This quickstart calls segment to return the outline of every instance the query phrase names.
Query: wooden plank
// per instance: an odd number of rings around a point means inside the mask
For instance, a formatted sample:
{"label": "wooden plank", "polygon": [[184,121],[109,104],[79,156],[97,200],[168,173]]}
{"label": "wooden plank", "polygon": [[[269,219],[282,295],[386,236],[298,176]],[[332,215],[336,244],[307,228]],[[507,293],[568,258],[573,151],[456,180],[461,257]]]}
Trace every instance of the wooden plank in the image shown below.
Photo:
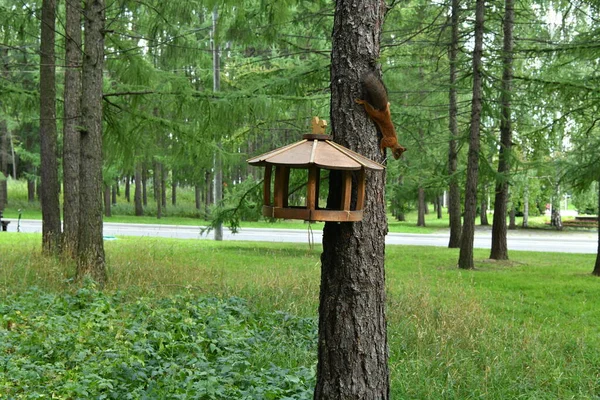
{"label": "wooden plank", "polygon": [[267,217],[289,219],[295,219],[308,221],[337,222],[352,222],[361,221],[363,217],[363,210],[350,211],[330,210],[312,210],[302,207],[291,207],[285,208],[269,206],[263,206],[263,215]]}
{"label": "wooden plank", "polygon": [[319,170],[315,165],[311,165],[308,170],[308,175],[306,205],[307,208],[312,210],[316,209],[317,206],[318,190]]}
{"label": "wooden plank", "polygon": [[351,202],[352,184],[352,173],[349,171],[343,171],[342,178],[342,188],[341,199],[340,210],[349,211]]}

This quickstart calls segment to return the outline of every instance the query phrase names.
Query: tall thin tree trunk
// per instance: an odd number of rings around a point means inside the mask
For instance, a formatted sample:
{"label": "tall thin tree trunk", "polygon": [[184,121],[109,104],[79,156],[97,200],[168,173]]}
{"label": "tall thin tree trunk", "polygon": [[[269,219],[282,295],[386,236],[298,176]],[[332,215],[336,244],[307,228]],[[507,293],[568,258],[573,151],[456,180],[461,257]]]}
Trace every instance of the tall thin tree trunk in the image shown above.
{"label": "tall thin tree trunk", "polygon": [[489,223],[487,213],[488,209],[487,192],[488,192],[487,187],[484,191],[483,198],[481,202],[480,209],[480,225],[485,226],[489,226]]}
{"label": "tall thin tree trunk", "polygon": [[171,198],[172,206],[176,206],[177,200],[177,181],[175,175],[175,171],[173,168],[172,173],[172,194]]}
{"label": "tall thin tree trunk", "polygon": [[130,189],[131,191],[130,185],[131,181],[131,177],[129,174],[125,176],[125,197],[127,202],[129,203],[131,202]]}
{"label": "tall thin tree trunk", "polygon": [[199,184],[195,184],[194,188],[195,190],[195,205],[197,210],[200,210],[201,208],[201,188]]}
{"label": "tall thin tree trunk", "polygon": [[161,163],[161,197],[163,212],[166,212],[167,204],[167,186],[168,170],[165,166],[165,165]]}
{"label": "tall thin tree trunk", "polygon": [[142,216],[144,213],[143,209],[142,196],[142,163],[137,163],[135,169],[135,187],[134,196],[135,216]]}
{"label": "tall thin tree trunk", "polygon": [[467,176],[465,188],[465,206],[464,221],[458,265],[462,269],[474,269],[473,252],[474,236],[477,200],[477,189],[479,168],[478,167],[480,148],[480,131],[482,104],[482,61],[484,18],[484,13],[485,5],[484,0],[476,0],[475,41],[473,53],[473,88],[470,132],[468,158],[467,165]]}
{"label": "tall thin tree trunk", "polygon": [[595,262],[594,270],[593,270],[592,274],[596,276],[600,276],[600,177],[597,182],[598,198],[598,213],[597,211],[598,216],[597,220],[598,242],[598,247],[597,254]]}
{"label": "tall thin tree trunk", "polygon": [[156,203],[157,209],[157,219],[161,219],[162,215],[162,203],[161,199],[162,195],[161,183],[162,179],[161,166],[159,162],[155,161],[154,164],[154,172],[153,176],[154,190],[154,195]]}
{"label": "tall thin tree trunk", "polygon": [[[490,258],[498,260],[508,260],[506,218],[507,204],[508,200],[510,164],[512,142],[511,111],[511,97],[513,69],[513,33],[514,5],[513,0],[505,0],[505,8],[503,24],[504,37],[503,42],[503,70],[501,94],[501,119],[500,124],[501,140],[499,153],[498,176],[496,183],[496,189]],[[516,226],[513,219],[511,225]]]}
{"label": "tall thin tree trunk", "polygon": [[80,128],[81,122],[81,72],[82,48],[81,7],[80,2],[66,1],[65,50],[65,61],[66,65],[64,87],[64,113],[63,136],[63,183],[64,191],[63,195],[64,231],[63,241],[66,252],[75,256],[78,245],[79,224],[80,170],[79,166],[81,146],[80,140],[81,136]]}
{"label": "tall thin tree trunk", "polygon": [[528,228],[529,205],[529,174],[527,169],[525,172],[525,180],[523,198],[523,216],[522,227],[524,228]]}
{"label": "tall thin tree trunk", "polygon": [[425,214],[426,208],[425,197],[425,193],[424,189],[420,186],[419,185],[418,192],[418,215],[417,226],[424,227],[425,227]]}
{"label": "tall thin tree trunk", "polygon": [[[217,8],[215,7],[212,14],[212,39],[213,61],[213,91],[217,93],[220,89],[220,51],[219,46],[216,41],[216,32],[218,15]],[[214,200],[215,204],[219,204],[222,200],[223,178],[223,169],[220,151],[216,151],[214,155],[214,182],[213,180],[214,188]],[[223,240],[223,228],[221,222],[214,227],[214,240],[219,241]]]}
{"label": "tall thin tree trunk", "polygon": [[209,220],[210,212],[210,206],[212,203],[211,177],[210,172],[207,170],[205,173],[205,203],[204,201],[205,207],[205,219]]}
{"label": "tall thin tree trunk", "polygon": [[118,178],[117,181],[112,185],[111,190],[111,203],[114,205],[118,204],[117,203],[118,185]]}
{"label": "tall thin tree trunk", "polygon": [[[6,120],[1,120],[0,123],[0,212],[3,211],[8,202],[8,191],[7,182],[8,172],[7,151],[8,133],[8,129]],[[0,101],[0,107],[1,105],[1,99]]]}
{"label": "tall thin tree trunk", "polygon": [[107,217],[111,217],[111,186],[109,185],[105,185],[104,188],[104,215]]}
{"label": "tall thin tree trunk", "polygon": [[80,280],[89,275],[102,287],[107,279],[103,238],[102,197],[102,107],[103,85],[105,6],[104,0],[86,0],[84,12],[85,31],[82,82],[82,120],[83,130],[81,138],[80,187],[80,211],[77,276]]}
{"label": "tall thin tree trunk", "polygon": [[35,200],[36,184],[36,180],[33,178],[28,178],[27,181],[28,201],[28,203],[33,203]]}
{"label": "tall thin tree trunk", "polygon": [[[385,173],[370,171],[367,173],[364,218],[361,222],[347,223],[326,222],[323,234],[323,244],[319,314],[319,327],[317,381],[314,394],[314,400],[389,400],[389,384],[388,353],[385,310],[385,276],[384,267],[385,237],[387,230],[385,202]],[[381,29],[386,4],[378,0],[355,2],[341,0],[336,3],[333,32],[331,66],[331,125],[335,141],[371,159],[383,162],[375,126],[354,100],[361,93],[360,82],[362,75],[372,69],[372,61],[379,58]],[[333,171],[330,175],[328,206],[339,201],[341,175]]]}
{"label": "tall thin tree trunk", "polygon": [[437,197],[436,195],[437,207],[437,219],[442,219],[443,217],[442,212],[443,204],[442,195],[438,195]]}
{"label": "tall thin tree trunk", "polygon": [[56,253],[60,250],[61,230],[59,195],[58,162],[56,120],[55,49],[55,30],[56,0],[42,0],[40,56],[40,127],[41,149],[41,174],[42,188],[41,198],[42,208],[42,242],[44,251],[50,253]]}
{"label": "tall thin tree trunk", "polygon": [[458,183],[457,169],[458,159],[458,150],[457,139],[459,135],[457,119],[458,112],[457,97],[457,71],[459,31],[458,33],[460,7],[459,0],[452,0],[452,10],[451,23],[452,37],[449,52],[450,74],[449,109],[449,124],[450,136],[448,156],[448,172],[449,178],[448,206],[450,233],[448,248],[456,248],[460,247],[461,230],[461,218],[460,191]]}
{"label": "tall thin tree trunk", "polygon": [[142,180],[141,184],[142,188],[142,197],[143,207],[147,207],[148,202],[147,201],[147,183],[148,179],[147,168],[145,163],[142,164],[141,176]]}

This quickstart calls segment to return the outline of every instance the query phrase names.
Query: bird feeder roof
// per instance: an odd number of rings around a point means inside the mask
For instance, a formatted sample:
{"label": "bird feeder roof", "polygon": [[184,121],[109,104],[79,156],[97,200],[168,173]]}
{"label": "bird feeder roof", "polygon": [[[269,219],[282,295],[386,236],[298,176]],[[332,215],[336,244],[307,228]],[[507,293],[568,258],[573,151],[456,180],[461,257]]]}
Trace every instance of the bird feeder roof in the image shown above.
{"label": "bird feeder roof", "polygon": [[384,166],[369,159],[338,144],[332,141],[330,135],[306,134],[301,141],[279,148],[269,152],[247,160],[250,165],[258,166],[275,165],[282,165],[295,168],[307,168],[311,165],[315,165],[320,168],[326,169],[343,170],[359,170],[363,168],[371,170],[384,170]]}

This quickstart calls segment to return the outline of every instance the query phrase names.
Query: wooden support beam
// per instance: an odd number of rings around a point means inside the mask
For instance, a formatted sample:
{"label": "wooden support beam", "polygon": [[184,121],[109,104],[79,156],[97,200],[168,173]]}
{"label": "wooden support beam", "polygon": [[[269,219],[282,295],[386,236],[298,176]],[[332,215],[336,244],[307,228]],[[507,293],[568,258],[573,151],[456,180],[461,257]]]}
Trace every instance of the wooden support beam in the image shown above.
{"label": "wooden support beam", "polygon": [[265,170],[263,186],[263,204],[266,205],[272,205],[271,196],[271,186],[272,168],[273,170],[272,165],[268,164],[265,166]]}
{"label": "wooden support beam", "polygon": [[340,210],[349,211],[351,202],[352,184],[352,171],[343,171],[342,180],[342,190],[341,199]]}

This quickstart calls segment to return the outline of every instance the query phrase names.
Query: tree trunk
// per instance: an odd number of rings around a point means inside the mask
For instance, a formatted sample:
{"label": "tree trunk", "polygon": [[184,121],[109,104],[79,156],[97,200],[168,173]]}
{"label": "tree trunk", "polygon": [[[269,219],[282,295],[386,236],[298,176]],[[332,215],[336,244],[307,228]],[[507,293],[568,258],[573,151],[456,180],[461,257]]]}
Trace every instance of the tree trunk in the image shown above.
{"label": "tree trunk", "polygon": [[148,179],[147,168],[145,163],[143,163],[142,166],[141,176],[142,180],[142,197],[143,207],[147,207],[148,202],[147,201],[147,183]]}
{"label": "tree trunk", "polygon": [[[220,61],[219,46],[216,41],[216,32],[218,15],[216,7],[212,14],[212,39],[213,61],[213,91],[217,93],[220,89]],[[220,152],[216,151],[214,157],[214,182],[214,201],[217,205],[221,202],[223,194],[223,173],[222,158]],[[221,222],[214,227],[214,241],[223,241],[223,228]]]}
{"label": "tree trunk", "polygon": [[161,197],[163,212],[166,212],[167,204],[167,187],[168,169],[161,162]]}
{"label": "tree trunk", "polygon": [[481,202],[480,209],[480,225],[485,226],[489,226],[489,223],[487,213],[488,209],[487,194],[487,190],[488,189],[484,190],[484,197]]}
{"label": "tree trunk", "polygon": [[473,247],[477,200],[478,166],[480,147],[480,129],[482,105],[482,59],[484,16],[484,11],[485,7],[484,0],[476,0],[475,41],[473,53],[473,90],[470,129],[469,148],[467,166],[467,176],[465,188],[465,206],[464,221],[458,265],[462,269],[474,269],[473,256]]}
{"label": "tree trunk", "polygon": [[425,198],[425,193],[424,189],[420,186],[419,185],[418,192],[418,215],[417,226],[424,227],[425,227],[425,211],[426,207]]}
{"label": "tree trunk", "polygon": [[205,203],[204,201],[205,207],[205,219],[208,220],[210,215],[210,206],[212,203],[212,198],[211,193],[212,195],[211,184],[211,179],[210,172],[207,170],[205,173]]}
{"label": "tree trunk", "polygon": [[172,194],[171,198],[172,202],[172,206],[176,206],[177,200],[177,182],[175,176],[175,172],[176,171],[172,170]]}
{"label": "tree trunk", "polygon": [[600,180],[599,178],[597,182],[598,196],[598,209],[597,214],[598,212],[597,223],[598,223],[597,227],[598,235],[598,247],[597,254],[595,262],[594,270],[593,270],[592,274],[596,276],[600,276]]}
{"label": "tree trunk", "polygon": [[159,162],[155,161],[154,164],[154,172],[153,176],[154,190],[154,195],[156,203],[157,209],[157,219],[161,219],[162,215],[162,203],[161,199],[162,195],[161,183],[162,179],[161,166]]}
{"label": "tree trunk", "polygon": [[41,190],[42,220],[43,224],[42,231],[42,238],[43,250],[48,253],[56,253],[60,250],[61,230],[59,195],[58,163],[56,119],[55,53],[55,26],[56,0],[43,0],[42,5],[40,55],[40,127],[41,149]]}
{"label": "tree trunk", "polygon": [[517,229],[516,222],[516,209],[514,203],[511,204],[511,209],[509,215],[509,223],[508,228],[509,230],[513,230]]}
{"label": "tree trunk", "polygon": [[130,186],[131,178],[129,175],[126,175],[125,180],[125,197],[127,202],[130,203],[131,201],[130,190],[131,190]]}
{"label": "tree trunk", "polygon": [[449,52],[450,76],[449,105],[449,124],[450,136],[448,156],[448,169],[449,179],[448,206],[450,233],[448,248],[459,248],[461,235],[461,218],[460,191],[458,183],[457,169],[458,159],[458,150],[457,139],[459,135],[457,120],[458,111],[457,98],[457,71],[459,36],[459,15],[460,9],[459,0],[452,0],[452,10],[451,23],[452,37]]}
{"label": "tree trunk", "polygon": [[29,178],[27,181],[28,201],[28,203],[31,203],[35,202],[35,195],[36,189],[35,191],[36,185],[36,180],[34,179]]}
{"label": "tree trunk", "polygon": [[65,58],[64,107],[63,142],[63,185],[64,189],[63,198],[64,237],[63,241],[66,252],[75,256],[78,246],[79,223],[80,171],[81,145],[80,141],[81,135],[80,129],[81,121],[81,53],[82,49],[81,8],[79,3],[67,1],[65,5],[66,9],[65,42]]}
{"label": "tree trunk", "polygon": [[[384,400],[389,399],[389,386],[388,353],[385,312],[385,285],[384,258],[387,227],[385,208],[385,172],[367,172],[364,218],[361,222],[347,223],[326,222],[324,228],[320,295],[317,379],[314,396],[315,400]],[[385,2],[373,0],[354,2],[342,0],[336,2],[333,33],[331,73],[331,125],[335,141],[373,160],[382,162],[378,136],[374,124],[354,101],[361,94],[360,77],[372,68],[371,61],[379,58],[381,29],[385,8]],[[341,174],[332,171],[330,175],[328,205],[339,204]]]}
{"label": "tree trunk", "polygon": [[[0,123],[0,212],[3,211],[8,202],[7,178],[8,176],[8,160],[7,162],[8,154],[7,149],[8,133],[8,129],[6,120],[2,120]],[[2,104],[0,99],[0,101],[0,107]]]}
{"label": "tree trunk", "polygon": [[490,259],[508,260],[506,216],[509,186],[510,161],[512,144],[511,111],[511,103],[513,51],[513,29],[514,11],[513,0],[505,0],[505,9],[503,25],[504,37],[503,42],[503,72],[501,94],[501,119],[500,124],[501,140],[499,152],[498,175],[496,182],[496,188]]}
{"label": "tree trunk", "polygon": [[525,181],[523,199],[523,216],[522,227],[524,228],[528,228],[529,205],[529,184],[528,171],[525,171]]}
{"label": "tree trunk", "polygon": [[142,202],[142,164],[138,163],[135,168],[135,189],[134,193],[135,213],[136,216],[143,216],[144,212]]}
{"label": "tree trunk", "polygon": [[[7,121],[3,118],[0,122],[0,213],[3,211],[8,202],[8,190],[7,186],[8,168],[8,143],[9,133]],[[10,77],[9,67],[8,47],[0,48],[0,59],[4,60],[2,77],[8,81]],[[0,109],[4,109],[2,97],[0,99]]]}
{"label": "tree trunk", "polygon": [[84,12],[85,31],[82,82],[82,122],[83,130],[81,138],[80,185],[80,212],[77,275],[78,280],[90,275],[102,288],[107,279],[103,241],[102,196],[102,106],[103,84],[104,42],[105,8],[104,0],[86,0]]}
{"label": "tree trunk", "polygon": [[111,186],[109,185],[105,185],[104,190],[104,215],[107,217],[111,217]]}
{"label": "tree trunk", "polygon": [[443,217],[442,210],[443,206],[442,195],[440,195],[436,197],[437,205],[437,219],[442,219]]}
{"label": "tree trunk", "polygon": [[118,185],[118,178],[117,181],[112,185],[111,192],[111,201],[112,205],[116,205],[117,203]]}

